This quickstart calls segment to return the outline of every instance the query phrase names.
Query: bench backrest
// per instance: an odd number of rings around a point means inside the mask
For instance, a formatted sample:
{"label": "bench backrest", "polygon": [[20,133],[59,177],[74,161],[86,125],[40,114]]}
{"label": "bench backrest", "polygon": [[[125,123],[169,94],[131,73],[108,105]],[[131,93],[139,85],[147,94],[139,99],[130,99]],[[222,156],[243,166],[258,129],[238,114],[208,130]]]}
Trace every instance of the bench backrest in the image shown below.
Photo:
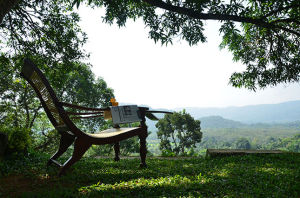
{"label": "bench backrest", "polygon": [[66,126],[61,116],[61,114],[65,113],[63,108],[59,103],[59,101],[55,94],[54,90],[52,88],[42,72],[41,71],[30,59],[25,59],[21,74],[29,83],[34,89],[37,94],[46,113],[51,122],[55,128],[62,128],[60,129],[66,128]]}

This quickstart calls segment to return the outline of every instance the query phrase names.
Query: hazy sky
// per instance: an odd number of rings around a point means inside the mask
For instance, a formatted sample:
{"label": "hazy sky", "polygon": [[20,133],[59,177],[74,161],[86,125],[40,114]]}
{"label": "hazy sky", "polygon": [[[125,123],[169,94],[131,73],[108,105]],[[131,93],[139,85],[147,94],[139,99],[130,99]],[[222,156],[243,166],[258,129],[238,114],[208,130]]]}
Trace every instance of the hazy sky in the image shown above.
{"label": "hazy sky", "polygon": [[193,107],[216,107],[239,106],[258,104],[277,103],[294,100],[300,100],[300,83],[295,84],[281,85],[274,88],[269,88],[255,92],[231,87],[228,83],[230,74],[236,71],[241,71],[246,67],[241,64],[232,62],[232,54],[225,49],[219,50],[218,46],[221,40],[218,30],[219,26],[217,22],[211,21],[206,21],[206,35],[208,38],[206,43],[200,43],[196,46],[191,47],[184,41],[174,41],[173,45],[163,46],[148,38],[148,33],[142,21],[131,22],[127,23],[126,27],[120,28],[116,25],[111,26],[102,22],[103,10],[99,9],[91,9],[81,6],[80,13],[82,20],[80,24],[84,31],[88,34],[89,39],[84,49],[91,54],[89,62],[93,65],[92,69],[96,76],[102,76],[107,83],[109,87],[113,88],[117,101],[125,103],[144,104],[156,108]]}

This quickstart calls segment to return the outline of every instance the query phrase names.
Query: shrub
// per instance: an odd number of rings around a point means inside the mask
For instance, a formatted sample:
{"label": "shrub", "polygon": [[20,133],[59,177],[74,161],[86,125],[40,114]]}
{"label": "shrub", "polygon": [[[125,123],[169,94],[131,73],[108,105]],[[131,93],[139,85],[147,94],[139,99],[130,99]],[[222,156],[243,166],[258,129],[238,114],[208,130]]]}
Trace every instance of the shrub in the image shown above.
{"label": "shrub", "polygon": [[8,140],[7,148],[6,149],[5,154],[8,155],[12,154],[13,153],[26,153],[28,149],[31,144],[30,129],[24,128],[15,127],[11,128],[5,127],[1,127],[0,130],[2,132],[6,134],[7,134]]}
{"label": "shrub", "polygon": [[56,152],[60,143],[60,139],[61,135],[59,134],[57,130],[53,129],[54,130],[50,130],[34,137],[34,141],[32,146],[33,146],[35,150],[37,150],[50,154],[52,154]]}
{"label": "shrub", "polygon": [[177,155],[175,153],[170,150],[166,149],[164,150],[162,150],[161,156],[164,157],[174,157]]}

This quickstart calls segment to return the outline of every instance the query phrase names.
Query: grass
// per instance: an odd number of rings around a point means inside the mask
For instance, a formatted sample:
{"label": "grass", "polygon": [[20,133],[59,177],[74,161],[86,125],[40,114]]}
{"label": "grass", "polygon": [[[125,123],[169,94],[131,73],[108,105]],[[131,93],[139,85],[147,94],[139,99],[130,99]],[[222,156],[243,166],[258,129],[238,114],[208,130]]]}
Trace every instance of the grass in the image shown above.
{"label": "grass", "polygon": [[139,164],[139,159],[123,159],[119,162],[115,162],[111,159],[107,159],[84,158],[74,165],[68,173],[60,178],[56,176],[58,170],[55,166],[46,170],[45,165],[49,156],[35,153],[24,158],[14,157],[0,162],[0,197],[181,197],[296,197],[300,197],[300,154],[251,155],[216,158],[165,159],[151,158],[147,158],[148,168],[144,169],[137,168]]}

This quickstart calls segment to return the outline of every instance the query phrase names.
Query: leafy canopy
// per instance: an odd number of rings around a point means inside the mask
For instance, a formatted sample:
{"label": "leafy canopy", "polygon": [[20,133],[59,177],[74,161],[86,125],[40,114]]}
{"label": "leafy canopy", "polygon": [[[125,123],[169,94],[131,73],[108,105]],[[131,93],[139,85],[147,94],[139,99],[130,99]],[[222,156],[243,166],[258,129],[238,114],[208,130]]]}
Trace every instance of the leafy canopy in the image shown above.
{"label": "leafy canopy", "polygon": [[[233,73],[230,79],[230,83],[236,87],[245,87],[252,90],[269,86],[274,86],[280,83],[299,82],[300,66],[300,58],[299,54],[300,38],[300,1],[296,0],[288,0],[284,1],[272,0],[233,0],[227,1],[217,0],[215,1],[203,0],[95,0],[89,0],[88,4],[92,6],[103,7],[107,10],[103,21],[110,24],[115,23],[119,26],[125,26],[128,19],[133,19],[142,18],[145,24],[149,29],[149,37],[156,42],[160,41],[163,44],[167,44],[178,38],[185,40],[191,45],[195,45],[200,42],[205,42],[206,38],[204,34],[204,20],[218,20],[221,24],[219,31],[223,38],[220,47],[229,49],[233,54],[234,61],[239,61],[246,66],[246,70],[242,72]],[[85,0],[73,0],[73,4],[78,6]]]}
{"label": "leafy canopy", "polygon": [[180,153],[185,155],[185,149],[196,148],[196,143],[200,143],[202,138],[202,134],[199,120],[194,120],[194,118],[184,110],[181,112],[175,112],[172,114],[166,114],[163,119],[160,119],[156,125],[158,129],[157,135],[160,140],[160,150],[168,150],[173,152],[177,155]]}
{"label": "leafy canopy", "polygon": [[[0,124],[8,127],[25,128],[30,128],[32,137],[46,136],[47,140],[52,137],[47,135],[53,129],[48,120],[33,90],[19,75],[25,57],[29,57],[36,63],[46,76],[59,98],[65,102],[92,107],[106,106],[113,95],[113,90],[107,86],[106,82],[101,78],[96,78],[92,72],[90,64],[83,62],[89,56],[81,49],[87,39],[86,34],[82,32],[78,24],[80,19],[78,14],[63,0],[47,1],[38,1],[29,0],[25,1],[19,1],[5,16],[0,26],[0,46],[1,50],[0,55]],[[76,123],[88,131],[95,131],[104,123],[103,119],[80,122]],[[0,1],[1,5],[10,1]]]}

